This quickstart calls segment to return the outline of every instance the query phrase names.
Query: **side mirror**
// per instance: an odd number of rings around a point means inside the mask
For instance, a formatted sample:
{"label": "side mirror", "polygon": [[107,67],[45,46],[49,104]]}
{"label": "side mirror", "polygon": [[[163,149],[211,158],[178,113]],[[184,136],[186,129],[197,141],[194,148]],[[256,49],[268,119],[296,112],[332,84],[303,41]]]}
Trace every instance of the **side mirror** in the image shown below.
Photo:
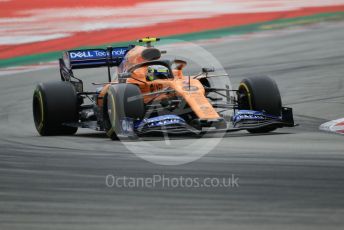
{"label": "side mirror", "polygon": [[126,79],[131,77],[131,73],[127,72],[123,73],[118,74],[118,78],[121,79]]}
{"label": "side mirror", "polygon": [[118,82],[120,83],[124,83],[127,81],[125,80],[131,77],[131,73],[127,72],[123,73],[118,74]]}
{"label": "side mirror", "polygon": [[178,70],[182,70],[187,64],[187,62],[182,60],[177,60],[179,59],[175,60],[174,59],[174,63],[177,65],[176,68]]}
{"label": "side mirror", "polygon": [[214,67],[210,68],[202,68],[202,72],[205,73],[215,72],[215,71]]}

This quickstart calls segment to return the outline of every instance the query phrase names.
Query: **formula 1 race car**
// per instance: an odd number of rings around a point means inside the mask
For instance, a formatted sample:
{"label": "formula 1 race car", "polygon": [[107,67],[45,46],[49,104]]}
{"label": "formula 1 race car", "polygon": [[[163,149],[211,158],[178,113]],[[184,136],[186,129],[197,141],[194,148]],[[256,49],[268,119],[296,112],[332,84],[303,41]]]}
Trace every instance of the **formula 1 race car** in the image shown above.
{"label": "formula 1 race car", "polygon": [[[282,127],[294,127],[292,108],[282,107],[279,90],[275,82],[267,77],[255,77],[243,79],[236,91],[227,87],[221,88],[214,87],[209,79],[218,77],[210,74],[214,69],[203,67],[199,74],[192,76],[184,76],[183,69],[188,63],[182,60],[166,60],[161,57],[165,52],[153,47],[152,43],[161,39],[148,37],[138,41],[145,45],[131,45],[127,47],[109,47],[105,49],[97,49],[75,50],[64,52],[63,58],[59,58],[61,81],[41,83],[37,85],[33,95],[33,115],[36,128],[40,135],[70,135],[75,134],[78,128],[89,128],[100,131],[105,131],[112,140],[123,137],[136,137],[153,132],[157,132],[181,134],[190,133],[200,134],[206,132],[229,132],[243,130],[253,133],[266,133]],[[99,87],[94,91],[84,91],[84,85],[82,80],[74,76],[73,70],[98,67],[108,67],[108,81],[103,83],[92,83]],[[115,77],[111,77],[111,67],[115,67],[117,71]],[[210,94],[222,95],[222,99],[216,98]]]}

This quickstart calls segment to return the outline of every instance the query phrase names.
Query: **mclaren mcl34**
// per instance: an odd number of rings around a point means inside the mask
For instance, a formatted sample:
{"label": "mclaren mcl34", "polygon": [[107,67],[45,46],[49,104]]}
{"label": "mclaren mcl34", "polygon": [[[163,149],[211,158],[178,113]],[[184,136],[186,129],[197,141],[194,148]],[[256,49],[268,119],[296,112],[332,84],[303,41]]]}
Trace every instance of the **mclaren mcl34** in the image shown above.
{"label": "mclaren mcl34", "polygon": [[[210,80],[218,77],[212,68],[201,68],[198,74],[192,76],[184,75],[183,70],[187,62],[179,59],[167,60],[163,58],[165,52],[151,45],[160,39],[156,38],[144,38],[138,41],[143,45],[130,45],[126,47],[110,47],[103,49],[69,50],[63,53],[63,57],[59,59],[61,80],[41,83],[37,85],[33,95],[33,114],[35,126],[39,134],[43,136],[52,135],[71,135],[76,133],[79,128],[89,128],[106,133],[112,139],[124,137],[137,137],[153,132],[161,132],[179,134],[192,133],[197,135],[206,132],[228,132],[246,130],[251,133],[264,133],[273,131],[278,128],[294,126],[292,109],[282,106],[280,93],[275,81],[268,77],[250,77],[242,80],[237,89],[214,87]],[[72,72],[77,69],[97,68],[103,67],[108,69],[107,80],[95,84],[94,91],[85,91],[83,81]],[[113,75],[112,67],[117,69]]]}

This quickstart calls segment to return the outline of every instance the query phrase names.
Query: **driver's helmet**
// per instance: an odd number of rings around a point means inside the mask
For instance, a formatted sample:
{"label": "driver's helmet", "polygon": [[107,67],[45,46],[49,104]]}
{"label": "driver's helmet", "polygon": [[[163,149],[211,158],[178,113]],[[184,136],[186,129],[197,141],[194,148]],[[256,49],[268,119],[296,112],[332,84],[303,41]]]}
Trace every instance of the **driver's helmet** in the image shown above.
{"label": "driver's helmet", "polygon": [[167,67],[160,65],[151,65],[153,66],[148,66],[147,71],[147,79],[148,81],[152,81],[158,79],[165,79],[169,78],[169,69]]}

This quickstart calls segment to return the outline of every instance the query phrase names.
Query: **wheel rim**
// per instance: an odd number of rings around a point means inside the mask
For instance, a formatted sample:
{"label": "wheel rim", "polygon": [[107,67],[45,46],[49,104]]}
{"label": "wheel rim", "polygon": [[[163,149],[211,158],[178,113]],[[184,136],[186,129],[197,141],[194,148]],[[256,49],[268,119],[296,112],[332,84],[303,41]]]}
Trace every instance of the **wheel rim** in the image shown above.
{"label": "wheel rim", "polygon": [[244,83],[240,83],[238,92],[239,108],[240,109],[246,109],[253,110],[253,107],[252,96],[247,85]]}

